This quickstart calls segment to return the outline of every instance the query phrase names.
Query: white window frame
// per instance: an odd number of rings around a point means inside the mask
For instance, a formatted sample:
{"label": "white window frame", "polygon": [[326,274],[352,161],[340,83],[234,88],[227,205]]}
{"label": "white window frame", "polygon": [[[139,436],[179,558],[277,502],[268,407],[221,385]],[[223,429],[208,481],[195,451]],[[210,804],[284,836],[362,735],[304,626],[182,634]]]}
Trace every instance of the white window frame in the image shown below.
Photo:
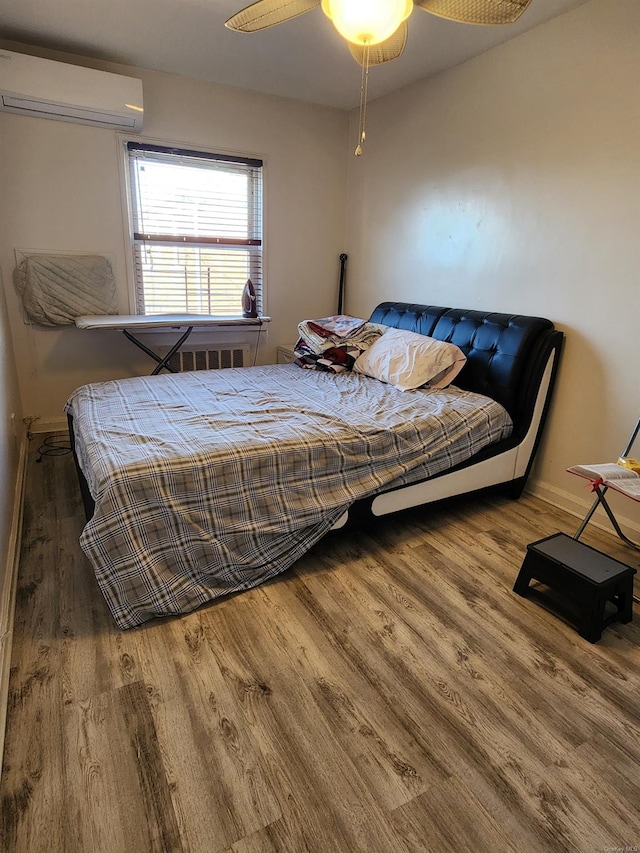
{"label": "white window frame", "polygon": [[[160,236],[159,242],[169,246],[174,244],[176,251],[183,245],[193,245],[203,248],[212,249],[216,246],[249,246],[256,250],[251,252],[248,269],[252,283],[256,292],[259,317],[264,317],[266,306],[266,292],[264,278],[264,243],[263,239],[264,193],[264,163],[261,159],[193,147],[178,146],[147,139],[133,139],[121,135],[120,142],[123,146],[123,163],[126,192],[124,201],[129,231],[129,248],[127,263],[130,274],[130,305],[132,313],[153,316],[153,312],[145,312],[144,307],[144,298],[137,260],[137,247]],[[227,238],[214,235],[207,237],[178,237],[172,240],[169,235],[147,235],[135,231],[135,182],[131,177],[130,151],[149,151],[152,157],[155,152],[163,156],[175,156],[176,160],[193,157],[197,160],[207,160],[220,163],[232,169],[235,162],[242,169],[248,169],[259,176],[252,208],[255,219],[255,226],[249,238]],[[218,315],[221,321],[233,318],[227,313]],[[241,303],[239,302],[236,317],[241,315]],[[201,309],[190,313],[210,313]]]}

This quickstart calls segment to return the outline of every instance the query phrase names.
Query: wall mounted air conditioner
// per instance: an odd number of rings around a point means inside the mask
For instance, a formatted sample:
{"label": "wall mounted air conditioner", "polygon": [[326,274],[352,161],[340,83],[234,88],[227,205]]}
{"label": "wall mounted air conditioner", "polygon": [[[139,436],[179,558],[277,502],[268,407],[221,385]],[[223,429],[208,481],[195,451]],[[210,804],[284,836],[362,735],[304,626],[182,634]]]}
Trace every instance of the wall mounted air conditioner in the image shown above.
{"label": "wall mounted air conditioner", "polygon": [[139,132],[142,128],[143,112],[142,82],[135,78],[3,50],[0,50],[0,110],[17,114]]}

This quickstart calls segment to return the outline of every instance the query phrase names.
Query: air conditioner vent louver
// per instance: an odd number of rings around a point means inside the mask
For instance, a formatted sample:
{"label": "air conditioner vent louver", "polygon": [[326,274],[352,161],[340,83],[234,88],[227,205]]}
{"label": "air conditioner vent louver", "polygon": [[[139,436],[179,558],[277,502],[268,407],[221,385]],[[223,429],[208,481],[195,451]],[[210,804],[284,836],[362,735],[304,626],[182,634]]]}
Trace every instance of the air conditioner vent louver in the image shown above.
{"label": "air conditioner vent louver", "polygon": [[1,96],[1,105],[8,111],[26,114],[37,117],[62,119],[60,114],[63,110],[67,120],[83,121],[89,124],[108,127],[135,129],[135,121],[134,116],[128,117],[115,114],[109,114],[85,108],[41,102],[36,100],[6,95]]}

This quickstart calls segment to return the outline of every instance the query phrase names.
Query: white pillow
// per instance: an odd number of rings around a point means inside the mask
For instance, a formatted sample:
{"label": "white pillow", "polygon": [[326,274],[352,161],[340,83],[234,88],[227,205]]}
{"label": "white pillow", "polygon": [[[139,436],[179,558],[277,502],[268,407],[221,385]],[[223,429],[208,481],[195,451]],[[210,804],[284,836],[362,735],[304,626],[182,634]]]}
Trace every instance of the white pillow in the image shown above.
{"label": "white pillow", "polygon": [[390,328],[356,359],[353,370],[388,383],[401,390],[410,390],[427,385],[431,388],[438,389],[447,387],[466,363],[466,356],[456,345],[413,332]]}

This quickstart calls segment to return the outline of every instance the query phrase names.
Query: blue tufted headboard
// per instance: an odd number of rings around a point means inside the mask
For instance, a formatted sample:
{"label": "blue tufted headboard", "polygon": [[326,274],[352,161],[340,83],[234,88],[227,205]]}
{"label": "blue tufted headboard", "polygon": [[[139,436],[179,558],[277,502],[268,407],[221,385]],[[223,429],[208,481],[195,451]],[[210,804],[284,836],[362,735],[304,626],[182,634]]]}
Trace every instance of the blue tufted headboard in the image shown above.
{"label": "blue tufted headboard", "polygon": [[376,307],[370,317],[370,321],[398,328],[413,331],[456,344],[467,355],[467,362],[455,381],[456,386],[489,396],[501,403],[508,411],[514,422],[514,439],[523,436],[530,423],[540,383],[551,354],[555,350],[554,377],[563,337],[550,320],[545,318],[396,302],[384,302]]}

